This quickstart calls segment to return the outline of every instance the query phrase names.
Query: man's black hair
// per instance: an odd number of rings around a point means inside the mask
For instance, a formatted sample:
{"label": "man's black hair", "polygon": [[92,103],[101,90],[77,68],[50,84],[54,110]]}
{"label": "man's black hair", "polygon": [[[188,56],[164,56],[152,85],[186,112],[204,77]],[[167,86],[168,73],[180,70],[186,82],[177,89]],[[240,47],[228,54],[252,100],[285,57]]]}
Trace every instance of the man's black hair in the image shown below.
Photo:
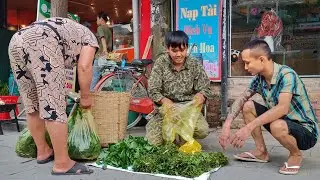
{"label": "man's black hair", "polygon": [[108,14],[102,11],[98,13],[97,16],[99,18],[101,18],[107,22],[108,20]]}
{"label": "man's black hair", "polygon": [[183,47],[188,48],[189,38],[187,34],[183,31],[179,30],[177,31],[172,31],[167,33],[165,39],[165,43],[167,48],[173,47],[171,48],[177,48],[177,47],[181,49]]}
{"label": "man's black hair", "polygon": [[249,49],[250,50],[259,49],[263,51],[265,56],[267,56],[267,57],[269,60],[272,59],[272,53],[270,48],[266,41],[265,41],[261,39],[257,39],[253,40],[249,42],[244,46],[243,50],[245,50]]}

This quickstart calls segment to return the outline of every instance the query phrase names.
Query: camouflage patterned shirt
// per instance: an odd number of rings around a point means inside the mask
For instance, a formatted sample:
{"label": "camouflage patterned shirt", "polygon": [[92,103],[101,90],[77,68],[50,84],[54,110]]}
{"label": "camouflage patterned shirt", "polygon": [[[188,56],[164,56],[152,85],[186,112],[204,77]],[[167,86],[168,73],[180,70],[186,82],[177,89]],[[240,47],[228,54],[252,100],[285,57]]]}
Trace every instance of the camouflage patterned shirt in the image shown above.
{"label": "camouflage patterned shirt", "polygon": [[205,97],[209,99],[213,97],[212,91],[210,87],[210,82],[208,77],[202,66],[197,61],[195,58],[189,57],[188,56],[186,60],[180,71],[175,70],[173,65],[171,59],[168,54],[164,54],[159,57],[155,62],[150,77],[148,81],[148,91],[150,96],[154,102],[158,102],[165,97],[175,102],[191,101],[197,92],[201,92]]}

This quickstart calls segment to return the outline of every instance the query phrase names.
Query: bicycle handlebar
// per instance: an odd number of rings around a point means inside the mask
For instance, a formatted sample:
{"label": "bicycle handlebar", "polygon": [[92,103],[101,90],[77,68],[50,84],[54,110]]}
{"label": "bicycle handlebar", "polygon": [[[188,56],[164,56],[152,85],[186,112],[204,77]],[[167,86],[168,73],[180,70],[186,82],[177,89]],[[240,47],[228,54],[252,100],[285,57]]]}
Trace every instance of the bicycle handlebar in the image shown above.
{"label": "bicycle handlebar", "polygon": [[118,71],[129,72],[127,71],[134,72],[143,72],[143,69],[133,66],[126,66],[122,68],[117,65],[107,65],[102,67],[104,68],[102,69],[107,69],[112,70],[112,68],[114,72],[120,72]]}

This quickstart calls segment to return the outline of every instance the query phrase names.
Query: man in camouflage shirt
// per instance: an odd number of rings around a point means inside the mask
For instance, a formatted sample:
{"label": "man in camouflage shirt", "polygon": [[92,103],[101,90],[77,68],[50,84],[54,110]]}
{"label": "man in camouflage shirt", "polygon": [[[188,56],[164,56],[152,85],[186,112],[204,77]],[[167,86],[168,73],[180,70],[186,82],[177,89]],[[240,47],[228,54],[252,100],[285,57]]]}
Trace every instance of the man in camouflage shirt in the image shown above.
{"label": "man in camouflage shirt", "polygon": [[[188,41],[188,36],[182,31],[175,31],[167,33],[166,40],[167,53],[161,56],[156,60],[149,79],[149,84],[148,91],[150,96],[156,104],[172,108],[175,103],[183,103],[191,101],[195,98],[199,100],[197,105],[202,105],[207,98],[212,98],[213,94],[210,88],[210,82],[206,73],[199,62],[195,58],[187,57]],[[163,143],[162,132],[162,122],[163,118],[156,107],[156,110],[148,116],[149,121],[146,127],[146,136],[150,143],[158,145]],[[194,134],[195,138],[205,138],[208,134],[208,123],[202,119],[197,121],[197,123]]]}

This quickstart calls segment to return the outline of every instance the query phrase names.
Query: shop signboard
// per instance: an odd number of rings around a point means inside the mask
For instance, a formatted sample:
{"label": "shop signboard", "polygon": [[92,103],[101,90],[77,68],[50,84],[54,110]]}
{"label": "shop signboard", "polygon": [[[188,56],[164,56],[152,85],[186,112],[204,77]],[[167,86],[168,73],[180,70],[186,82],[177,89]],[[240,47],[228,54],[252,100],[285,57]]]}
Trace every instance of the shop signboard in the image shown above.
{"label": "shop signboard", "polygon": [[222,44],[221,46],[222,38],[222,10],[223,0],[176,0],[176,30],[182,30],[189,35],[189,47],[190,49],[194,43],[196,45],[191,49],[191,55],[198,56],[196,57],[202,56],[203,60],[203,66],[207,73],[211,81],[221,81],[221,74]]}
{"label": "shop signboard", "polygon": [[[45,0],[38,0],[37,11],[37,20],[42,20],[50,17],[51,10],[51,6],[50,2],[48,2]],[[69,19],[72,19],[78,22],[80,22],[80,17],[74,14],[68,12],[67,15]]]}

